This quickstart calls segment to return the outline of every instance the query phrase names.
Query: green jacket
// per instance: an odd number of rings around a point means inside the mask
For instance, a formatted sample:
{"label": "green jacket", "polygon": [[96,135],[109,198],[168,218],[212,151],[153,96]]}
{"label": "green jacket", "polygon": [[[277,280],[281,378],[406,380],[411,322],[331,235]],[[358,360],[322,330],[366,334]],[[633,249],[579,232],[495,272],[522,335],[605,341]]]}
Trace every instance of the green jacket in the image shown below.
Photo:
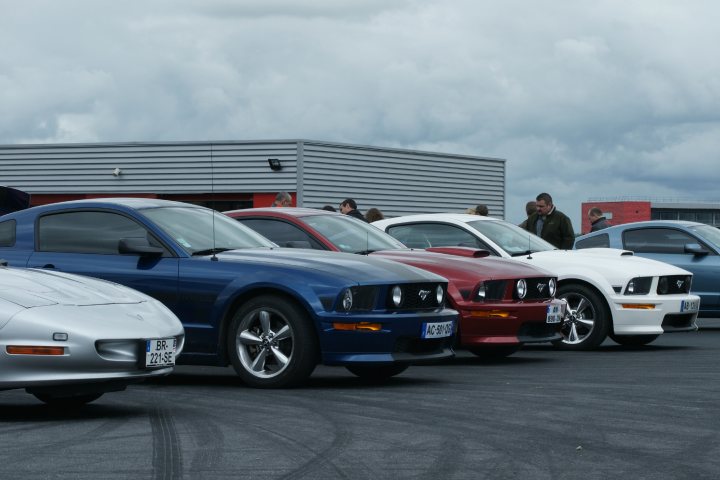
{"label": "green jacket", "polygon": [[[572,249],[574,243],[575,235],[571,221],[565,214],[554,208],[552,212],[546,216],[540,236],[542,238],[559,249]],[[535,213],[528,218],[524,228],[531,233],[536,234],[536,226],[539,219],[539,214]]]}

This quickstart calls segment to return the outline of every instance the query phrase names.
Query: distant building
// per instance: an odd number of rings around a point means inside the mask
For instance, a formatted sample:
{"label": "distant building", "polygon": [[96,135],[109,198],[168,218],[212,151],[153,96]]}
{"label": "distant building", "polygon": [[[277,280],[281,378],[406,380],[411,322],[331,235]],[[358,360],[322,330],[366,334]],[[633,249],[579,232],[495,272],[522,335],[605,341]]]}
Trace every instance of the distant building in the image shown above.
{"label": "distant building", "polygon": [[599,207],[611,225],[617,225],[640,221],[653,220],[683,220],[699,222],[720,228],[720,202],[680,202],[645,200],[641,201],[629,200],[605,201],[588,201],[581,204],[582,233],[588,233],[590,229],[590,223],[587,217],[588,210],[593,207]]}
{"label": "distant building", "polygon": [[355,198],[361,212],[375,206],[389,216],[434,212],[464,212],[469,205],[487,204],[491,215],[505,218],[506,163],[504,159],[305,140],[275,140],[268,141],[171,142],[0,145],[0,184],[31,193],[30,204],[36,205],[66,200],[115,196],[134,196],[168,199],[195,203],[221,210],[269,206],[279,190],[291,193],[295,205],[316,208],[329,204],[337,206],[346,198]]}

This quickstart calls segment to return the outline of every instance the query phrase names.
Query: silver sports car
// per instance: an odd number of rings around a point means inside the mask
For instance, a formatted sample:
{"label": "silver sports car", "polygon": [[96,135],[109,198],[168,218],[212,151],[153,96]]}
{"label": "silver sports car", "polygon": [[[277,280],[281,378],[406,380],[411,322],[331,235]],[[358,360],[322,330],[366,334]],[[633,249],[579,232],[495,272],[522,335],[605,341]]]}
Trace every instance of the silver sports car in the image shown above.
{"label": "silver sports car", "polygon": [[0,390],[23,388],[44,402],[66,406],[81,405],[97,399],[105,392],[123,390],[127,385],[146,378],[167,375],[172,371],[176,356],[183,350],[184,330],[178,318],[160,302],[139,292],[117,284],[92,278],[44,270],[8,268],[0,263]]}

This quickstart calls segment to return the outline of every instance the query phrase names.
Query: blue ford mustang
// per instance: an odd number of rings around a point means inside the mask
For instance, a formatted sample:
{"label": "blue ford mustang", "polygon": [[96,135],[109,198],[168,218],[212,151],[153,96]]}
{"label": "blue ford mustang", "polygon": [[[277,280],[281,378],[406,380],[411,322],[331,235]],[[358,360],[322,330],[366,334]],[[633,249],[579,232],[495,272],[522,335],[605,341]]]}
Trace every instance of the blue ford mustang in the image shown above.
{"label": "blue ford mustang", "polygon": [[428,272],[385,260],[354,255],[281,248],[236,221],[212,210],[188,204],[151,199],[103,199],[66,202],[31,208],[0,217],[0,256],[13,266],[46,268],[103,278],[138,289],[164,302],[182,320],[186,334],[185,350],[178,363],[224,366],[231,363],[240,377],[252,387],[288,387],[304,382],[318,363],[343,365],[359,377],[386,378],[400,373],[409,365],[453,356],[452,343],[458,313],[445,307],[446,279]]}

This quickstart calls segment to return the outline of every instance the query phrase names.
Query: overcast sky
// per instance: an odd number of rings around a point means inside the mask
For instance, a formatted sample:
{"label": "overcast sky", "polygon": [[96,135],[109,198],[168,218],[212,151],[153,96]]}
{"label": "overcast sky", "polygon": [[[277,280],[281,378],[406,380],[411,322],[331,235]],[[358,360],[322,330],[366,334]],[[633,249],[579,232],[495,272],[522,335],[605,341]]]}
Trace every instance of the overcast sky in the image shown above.
{"label": "overcast sky", "polygon": [[522,221],[526,201],[547,190],[580,231],[580,203],[596,197],[648,197],[668,199],[720,200],[720,53],[720,2],[693,0],[501,0],[281,0],[0,0],[0,143],[309,139],[507,158],[507,220]]}

